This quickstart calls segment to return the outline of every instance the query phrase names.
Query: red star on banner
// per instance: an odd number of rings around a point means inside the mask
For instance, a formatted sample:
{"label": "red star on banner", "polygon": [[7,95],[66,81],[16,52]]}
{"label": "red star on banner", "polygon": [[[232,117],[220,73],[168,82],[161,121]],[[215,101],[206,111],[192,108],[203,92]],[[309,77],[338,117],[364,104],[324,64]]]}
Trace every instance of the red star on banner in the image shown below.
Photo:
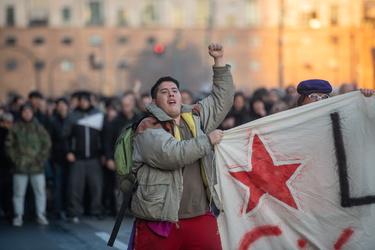
{"label": "red star on banner", "polygon": [[270,155],[265,146],[258,135],[254,135],[251,158],[251,171],[245,171],[229,172],[232,176],[247,187],[250,193],[250,195],[246,209],[246,213],[249,213],[257,207],[262,197],[267,194],[288,205],[293,208],[298,209],[297,205],[289,188],[287,182],[301,164],[288,164],[276,165]]}

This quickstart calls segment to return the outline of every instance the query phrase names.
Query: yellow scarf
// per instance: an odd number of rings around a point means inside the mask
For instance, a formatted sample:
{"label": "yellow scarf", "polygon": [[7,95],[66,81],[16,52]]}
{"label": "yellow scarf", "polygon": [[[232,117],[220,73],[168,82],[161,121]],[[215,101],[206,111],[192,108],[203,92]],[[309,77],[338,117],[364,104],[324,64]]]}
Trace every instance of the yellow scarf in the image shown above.
{"label": "yellow scarf", "polygon": [[[197,136],[197,133],[195,124],[194,120],[193,115],[192,113],[182,113],[181,115],[184,120],[187,124],[192,133],[194,138],[198,137]],[[206,193],[209,201],[210,199],[211,201],[211,195],[210,191],[208,187],[207,177],[203,167],[202,165],[202,161],[200,161],[202,178],[204,185],[206,188]],[[178,126],[175,126],[174,132],[174,136],[177,140],[181,141],[181,137],[180,132]]]}

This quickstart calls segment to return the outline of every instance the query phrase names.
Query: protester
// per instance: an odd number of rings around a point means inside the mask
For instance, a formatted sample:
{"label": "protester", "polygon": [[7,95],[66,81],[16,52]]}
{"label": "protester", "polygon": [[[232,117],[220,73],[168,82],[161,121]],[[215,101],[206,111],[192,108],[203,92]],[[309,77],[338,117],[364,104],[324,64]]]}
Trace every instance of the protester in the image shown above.
{"label": "protester", "polygon": [[246,100],[245,95],[241,92],[237,92],[234,96],[234,100],[233,105],[231,109],[222,123],[220,127],[222,129],[229,129],[246,123],[250,121],[251,119],[249,112],[246,106]]}
{"label": "protester", "polygon": [[252,121],[266,116],[269,114],[266,108],[266,104],[261,98],[257,97],[253,97],[250,102],[250,108],[249,106],[250,112],[249,111],[250,117],[250,121]]}
{"label": "protester", "polygon": [[272,106],[276,103],[281,100],[282,96],[282,93],[277,89],[273,88],[268,91],[269,93],[268,100],[271,107],[271,109],[269,110],[270,114],[271,112]]}
{"label": "protester", "polygon": [[13,116],[14,120],[18,120],[20,119],[20,115],[19,112],[20,108],[25,101],[23,97],[19,95],[15,95],[12,99],[12,100],[9,106],[9,111]]}
{"label": "protester", "polygon": [[37,118],[40,123],[41,123],[48,131],[49,121],[48,117],[46,113],[42,112],[42,107],[44,99],[44,96],[38,91],[33,91],[29,93],[28,98],[28,102],[32,105],[35,118]]}
{"label": "protester", "polygon": [[351,92],[356,90],[356,88],[354,84],[349,84],[345,83],[340,86],[338,94],[340,95],[343,94]]}
{"label": "protester", "polygon": [[273,104],[270,98],[270,92],[267,88],[263,87],[256,89],[253,94],[249,101],[249,108],[251,113],[253,102],[254,104],[255,100],[261,100],[263,103],[264,108],[266,112],[266,114],[269,114]]}
{"label": "protester", "polygon": [[142,115],[146,115],[148,114],[148,110],[147,110],[146,106],[149,102],[150,104],[152,99],[148,93],[143,93],[140,98],[138,103],[139,109],[142,114]]}
{"label": "protester", "polygon": [[182,100],[182,103],[185,104],[190,105],[194,104],[193,97],[193,93],[190,91],[186,89],[182,90],[180,92]]}
{"label": "protester", "polygon": [[[332,91],[332,87],[330,83],[328,81],[320,79],[311,79],[300,82],[297,87],[297,91],[300,95],[297,101],[297,105],[300,106],[321,100],[327,99],[331,97],[330,94]],[[373,90],[367,89],[363,89],[361,88],[360,90],[362,94],[366,97],[371,97],[374,92]]]}
{"label": "protester", "polygon": [[64,145],[62,140],[61,133],[63,126],[64,122],[69,114],[69,105],[68,101],[64,98],[60,98],[56,100],[56,107],[55,114],[51,117],[50,126],[50,133],[52,142],[51,159],[51,163],[53,171],[54,180],[53,187],[53,194],[52,207],[53,213],[56,218],[62,219],[66,219],[66,202],[67,191],[68,169],[68,163],[64,151]]}
{"label": "protester", "polygon": [[13,202],[15,218],[13,220],[13,226],[23,226],[23,220],[25,195],[28,182],[30,179],[35,198],[37,221],[40,225],[48,225],[49,223],[46,217],[46,207],[47,203],[46,194],[46,181],[44,171],[45,163],[49,156],[49,152],[51,145],[50,137],[48,133],[40,123],[34,117],[33,108],[30,103],[25,103],[20,110],[21,120],[16,122],[9,132],[6,139],[6,151],[10,158],[14,166],[13,185]]}
{"label": "protester", "polygon": [[211,95],[193,106],[182,104],[178,81],[171,77],[162,77],[154,85],[151,90],[152,104],[146,105],[148,110],[154,117],[145,118],[139,125],[134,137],[133,171],[137,173],[138,186],[133,195],[131,207],[133,213],[136,218],[135,225],[134,249],[152,249],[156,247],[163,249],[188,249],[192,248],[201,249],[222,249],[216,220],[211,205],[215,204],[220,210],[221,206],[217,193],[214,188],[216,177],[213,158],[213,146],[221,142],[223,131],[216,129],[220,124],[232,106],[234,90],[232,77],[230,71],[230,66],[224,64],[224,47],[218,43],[213,43],[208,46],[210,56],[214,59],[213,72],[213,86]]}
{"label": "protester", "polygon": [[13,218],[13,214],[12,195],[13,195],[12,188],[13,183],[12,178],[12,163],[10,159],[6,153],[5,146],[5,141],[10,129],[12,128],[14,119],[12,114],[6,112],[0,116],[0,217],[4,217],[5,219],[10,220]]}
{"label": "protester", "polygon": [[299,95],[297,91],[295,86],[294,85],[290,85],[285,88],[285,94],[282,98],[283,101],[287,104],[289,109],[296,107],[297,103],[297,98],[298,100]]}
{"label": "protester", "polygon": [[100,159],[102,155],[102,131],[104,114],[92,105],[89,92],[83,91],[77,94],[78,100],[78,106],[69,114],[64,123],[62,133],[62,137],[64,141],[64,150],[66,154],[66,158],[70,164],[69,170],[68,193],[69,196],[67,209],[69,222],[78,223],[82,210],[84,198],[84,194],[86,183],[88,188],[88,192],[90,196],[90,214],[96,218],[102,219],[102,205],[101,201],[102,197],[102,167]]}
{"label": "protester", "polygon": [[271,114],[273,114],[281,112],[289,109],[288,105],[285,101],[281,100],[280,100],[276,102],[275,102],[272,107],[270,113]]}
{"label": "protester", "polygon": [[[50,129],[49,118],[47,114],[47,104],[45,99],[42,93],[36,90],[35,91],[31,91],[28,96],[28,101],[31,105],[33,108],[34,116],[44,127],[48,132]],[[53,184],[53,171],[49,159],[45,162],[45,173],[47,181],[48,194],[49,193],[51,193]],[[31,190],[30,184],[27,190]],[[30,193],[32,192],[27,191]]]}
{"label": "protester", "polygon": [[136,112],[136,100],[131,93],[125,93],[121,100],[121,109],[116,118],[111,122],[105,122],[103,130],[103,146],[104,152],[106,159],[106,168],[104,171],[104,192],[105,202],[106,208],[113,209],[116,215],[121,207],[122,197],[119,193],[119,185],[117,176],[115,171],[116,169],[114,161],[114,150],[116,141],[122,129],[125,125],[129,123],[138,121],[142,116]]}

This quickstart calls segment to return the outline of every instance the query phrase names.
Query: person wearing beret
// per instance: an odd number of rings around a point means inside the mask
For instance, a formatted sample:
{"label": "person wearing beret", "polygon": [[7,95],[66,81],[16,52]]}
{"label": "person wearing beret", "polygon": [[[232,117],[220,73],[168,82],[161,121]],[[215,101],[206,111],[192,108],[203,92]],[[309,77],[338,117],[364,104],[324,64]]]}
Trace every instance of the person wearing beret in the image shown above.
{"label": "person wearing beret", "polygon": [[[297,105],[300,106],[321,100],[327,99],[331,97],[330,94],[332,91],[332,87],[330,83],[328,81],[319,79],[310,79],[308,80],[302,81],[298,84],[297,88],[297,92],[301,95],[300,96],[297,101]],[[375,90],[367,89],[362,89],[361,87],[360,91],[365,97],[369,97],[373,95],[374,91]]]}

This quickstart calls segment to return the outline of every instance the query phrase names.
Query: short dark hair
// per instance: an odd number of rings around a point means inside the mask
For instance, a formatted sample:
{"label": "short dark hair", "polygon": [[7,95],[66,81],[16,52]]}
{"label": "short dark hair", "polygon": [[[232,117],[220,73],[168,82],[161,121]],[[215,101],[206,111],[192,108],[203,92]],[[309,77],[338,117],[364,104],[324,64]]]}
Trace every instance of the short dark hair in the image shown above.
{"label": "short dark hair", "polygon": [[69,103],[67,99],[63,97],[58,98],[55,102],[55,104],[59,104],[57,103],[62,102],[66,104],[67,105],[69,105]]}
{"label": "short dark hair", "polygon": [[156,99],[157,91],[158,91],[158,87],[161,83],[166,82],[168,81],[173,82],[175,83],[178,89],[179,89],[179,82],[175,79],[172,77],[168,76],[164,76],[164,77],[159,78],[156,83],[155,83],[151,89],[151,97],[152,99]]}
{"label": "short dark hair", "polygon": [[91,92],[83,90],[75,92],[70,96],[73,98],[77,98],[80,102],[80,100],[85,99],[89,101],[90,103],[91,101]]}
{"label": "short dark hair", "polygon": [[44,98],[42,94],[38,91],[33,91],[29,93],[28,98],[30,99],[34,98],[38,98],[42,99]]}

